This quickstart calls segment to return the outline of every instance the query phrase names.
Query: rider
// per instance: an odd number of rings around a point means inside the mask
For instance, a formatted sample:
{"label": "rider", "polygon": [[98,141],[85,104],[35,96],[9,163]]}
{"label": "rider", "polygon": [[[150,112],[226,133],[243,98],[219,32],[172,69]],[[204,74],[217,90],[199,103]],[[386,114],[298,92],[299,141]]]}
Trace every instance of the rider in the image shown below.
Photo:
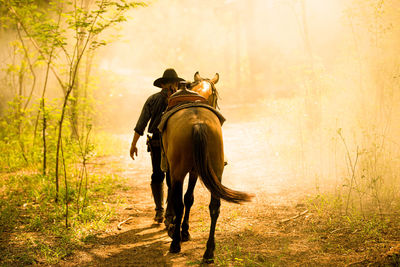
{"label": "rider", "polygon": [[[165,173],[160,169],[161,157],[161,150],[160,133],[157,127],[160,122],[162,113],[163,113],[167,106],[168,97],[178,89],[179,82],[184,80],[178,76],[175,70],[170,68],[165,70],[162,77],[155,80],[153,84],[155,86],[161,88],[161,91],[150,96],[145,103],[134,130],[135,131],[130,150],[130,157],[134,160],[138,150],[136,145],[138,140],[144,133],[144,131],[149,121],[148,132],[153,135],[147,139],[148,151],[151,152],[152,168],[153,171],[151,177],[151,188],[156,208],[155,207],[156,214],[154,220],[158,223],[162,223],[163,219],[163,181],[166,175],[168,188],[170,185],[169,172]],[[164,217],[172,216],[168,210],[167,211]]]}

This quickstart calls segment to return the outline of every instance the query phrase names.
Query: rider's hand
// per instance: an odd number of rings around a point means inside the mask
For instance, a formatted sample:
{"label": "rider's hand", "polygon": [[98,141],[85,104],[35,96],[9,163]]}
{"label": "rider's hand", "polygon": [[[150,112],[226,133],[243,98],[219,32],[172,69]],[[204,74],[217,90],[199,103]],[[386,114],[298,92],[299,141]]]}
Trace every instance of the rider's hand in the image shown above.
{"label": "rider's hand", "polygon": [[138,154],[138,152],[137,154],[138,150],[136,146],[137,145],[132,144],[130,150],[130,155],[133,160],[135,159],[135,155],[137,156]]}

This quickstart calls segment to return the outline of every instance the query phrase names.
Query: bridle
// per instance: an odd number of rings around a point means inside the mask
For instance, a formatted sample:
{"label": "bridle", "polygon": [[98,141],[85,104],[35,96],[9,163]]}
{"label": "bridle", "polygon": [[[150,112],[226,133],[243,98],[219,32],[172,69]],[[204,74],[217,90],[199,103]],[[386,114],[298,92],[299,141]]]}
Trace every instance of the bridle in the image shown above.
{"label": "bridle", "polygon": [[[202,78],[201,80],[197,81],[195,81],[189,84],[189,87],[192,88],[204,81],[208,82],[211,86],[211,94],[208,98],[207,100],[211,106],[215,108],[220,109],[220,108],[218,105],[218,99],[220,99],[220,97],[215,85],[210,79]],[[211,102],[210,100],[211,98]]]}

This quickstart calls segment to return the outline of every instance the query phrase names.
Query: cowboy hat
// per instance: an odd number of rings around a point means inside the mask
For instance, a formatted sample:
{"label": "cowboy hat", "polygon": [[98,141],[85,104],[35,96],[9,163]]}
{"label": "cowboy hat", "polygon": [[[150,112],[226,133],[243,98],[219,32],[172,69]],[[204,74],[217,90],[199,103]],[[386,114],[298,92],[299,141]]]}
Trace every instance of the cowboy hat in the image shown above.
{"label": "cowboy hat", "polygon": [[170,82],[175,82],[186,81],[178,76],[175,70],[171,68],[165,70],[162,77],[155,80],[153,84],[153,85],[161,88],[162,86],[160,85]]}

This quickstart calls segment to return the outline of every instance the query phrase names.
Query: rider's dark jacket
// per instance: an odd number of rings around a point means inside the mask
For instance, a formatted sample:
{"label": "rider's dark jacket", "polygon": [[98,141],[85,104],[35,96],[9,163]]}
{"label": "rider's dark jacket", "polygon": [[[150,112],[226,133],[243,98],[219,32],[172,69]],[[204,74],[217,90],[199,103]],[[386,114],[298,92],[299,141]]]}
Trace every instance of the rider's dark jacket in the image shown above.
{"label": "rider's dark jacket", "polygon": [[146,127],[150,119],[148,130],[149,134],[150,133],[158,135],[159,133],[157,127],[160,122],[162,114],[165,110],[167,106],[168,97],[167,93],[167,89],[162,89],[161,91],[150,96],[145,103],[142,109],[141,113],[134,130],[140,135],[143,135]]}

